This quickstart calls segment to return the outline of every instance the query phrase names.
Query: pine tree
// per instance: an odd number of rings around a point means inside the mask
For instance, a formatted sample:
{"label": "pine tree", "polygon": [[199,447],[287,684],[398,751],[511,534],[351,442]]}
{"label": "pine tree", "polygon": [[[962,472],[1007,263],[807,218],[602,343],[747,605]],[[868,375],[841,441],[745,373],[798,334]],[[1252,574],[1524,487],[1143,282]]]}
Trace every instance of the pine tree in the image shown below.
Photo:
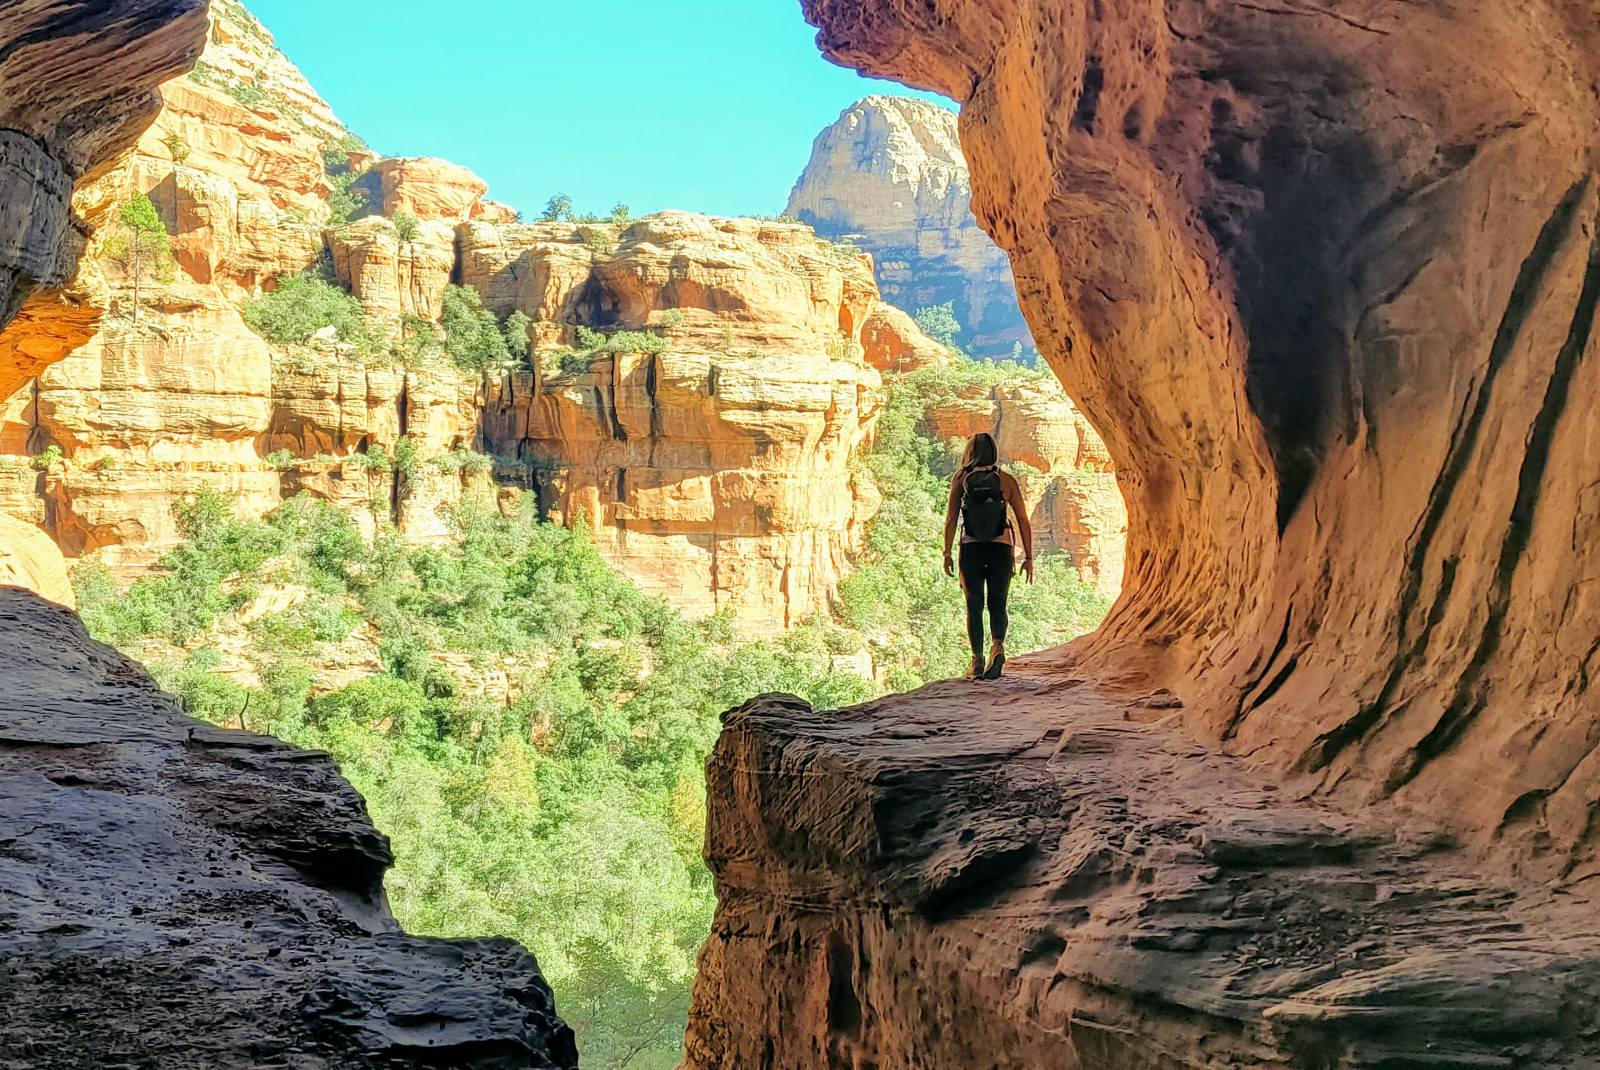
{"label": "pine tree", "polygon": [[110,239],[106,244],[105,255],[123,271],[132,282],[133,296],[133,318],[137,322],[141,301],[141,284],[146,277],[169,278],[171,252],[165,226],[147,195],[138,194],[123,205],[118,217],[118,224],[124,232]]}

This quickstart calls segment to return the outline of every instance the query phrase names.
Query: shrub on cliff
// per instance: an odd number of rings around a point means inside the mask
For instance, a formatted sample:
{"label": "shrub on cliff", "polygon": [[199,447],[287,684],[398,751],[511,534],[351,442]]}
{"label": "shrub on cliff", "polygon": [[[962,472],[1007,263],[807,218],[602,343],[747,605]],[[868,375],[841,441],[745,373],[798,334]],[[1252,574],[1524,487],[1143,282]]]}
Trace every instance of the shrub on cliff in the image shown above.
{"label": "shrub on cliff", "polygon": [[246,301],[243,312],[244,321],[259,335],[280,346],[309,344],[318,331],[332,327],[338,341],[354,346],[358,353],[370,352],[381,344],[381,340],[367,322],[365,310],[357,299],[317,272],[279,276],[274,289]]}
{"label": "shrub on cliff", "polygon": [[481,297],[473,288],[450,284],[445,287],[440,323],[445,333],[444,348],[457,367],[475,371],[494,370],[525,362],[530,348],[529,335],[530,319],[523,312],[514,312],[502,326],[493,313],[484,308]]}
{"label": "shrub on cliff", "polygon": [[139,316],[142,286],[149,281],[170,282],[173,277],[171,255],[166,227],[149,198],[140,192],[120,206],[116,222],[117,232],[105,242],[103,255],[122,271],[132,288],[132,318],[137,320]]}

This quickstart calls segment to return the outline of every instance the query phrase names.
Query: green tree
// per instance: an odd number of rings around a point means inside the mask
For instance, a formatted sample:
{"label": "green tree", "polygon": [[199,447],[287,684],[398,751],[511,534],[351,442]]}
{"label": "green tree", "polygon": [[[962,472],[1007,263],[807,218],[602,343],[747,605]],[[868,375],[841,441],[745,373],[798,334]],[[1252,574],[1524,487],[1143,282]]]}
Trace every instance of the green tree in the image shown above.
{"label": "green tree", "polygon": [[926,335],[955,352],[960,352],[957,340],[963,328],[955,315],[953,301],[939,305],[920,308],[913,313],[913,319]]}
{"label": "green tree", "polygon": [[610,222],[617,224],[625,224],[629,222],[631,218],[631,211],[629,206],[619,201],[612,209],[610,217]]}
{"label": "green tree", "polygon": [[444,288],[440,323],[445,333],[445,349],[456,366],[469,370],[484,371],[504,367],[526,356],[528,319],[520,321],[520,341],[517,329],[508,323],[510,338],[493,313],[483,308],[482,299],[473,288],[451,284]]}
{"label": "green tree", "polygon": [[337,340],[353,345],[358,353],[369,353],[381,344],[381,339],[368,323],[360,301],[313,270],[301,274],[279,276],[274,283],[274,289],[247,301],[243,311],[244,320],[256,333],[279,345],[306,345],[319,330],[333,326]]}
{"label": "green tree", "polygon": [[116,222],[122,232],[112,237],[105,245],[105,255],[123,271],[132,284],[132,316],[136,321],[139,316],[142,283],[149,277],[162,282],[171,277],[170,261],[171,251],[165,226],[147,195],[137,194],[121,206]]}
{"label": "green tree", "polygon": [[540,218],[540,222],[571,222],[576,218],[573,199],[565,193],[558,193],[550,198]]}
{"label": "green tree", "polygon": [[402,210],[397,210],[391,217],[391,221],[401,242],[411,242],[417,239],[420,232],[420,220],[415,216]]}

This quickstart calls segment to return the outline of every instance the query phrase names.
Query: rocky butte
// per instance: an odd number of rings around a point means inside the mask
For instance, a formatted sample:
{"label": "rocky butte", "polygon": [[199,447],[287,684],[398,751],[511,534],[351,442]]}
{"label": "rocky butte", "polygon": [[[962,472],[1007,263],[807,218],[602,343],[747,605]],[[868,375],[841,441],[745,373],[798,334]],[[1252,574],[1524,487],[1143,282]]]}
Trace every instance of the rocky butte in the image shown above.
{"label": "rocky butte", "polygon": [[805,0],[824,52],[838,62],[956,98],[977,219],[1008,253],[1039,348],[1103,436],[1128,497],[1130,528],[1124,593],[1101,630],[984,692],[953,682],[826,717],[771,695],[731,713],[711,763],[708,856],[718,882],[720,915],[700,961],[687,1068],[1068,1066],[1575,1067],[1593,1065],[1600,995],[1600,704],[1590,686],[1600,645],[1594,456],[1600,290],[1600,12],[1591,0],[1425,4],[1200,2],[1086,4],[1063,0]]}
{"label": "rocky butte", "polygon": [[950,303],[964,328],[963,343],[976,357],[1008,358],[1017,344],[1032,351],[1034,342],[1018,305],[1008,257],[979,226],[971,211],[972,183],[958,135],[954,111],[917,98],[874,95],[857,102],[816,138],[809,163],[791,192],[786,212],[829,238],[854,242],[874,257],[886,299],[905,310]]}

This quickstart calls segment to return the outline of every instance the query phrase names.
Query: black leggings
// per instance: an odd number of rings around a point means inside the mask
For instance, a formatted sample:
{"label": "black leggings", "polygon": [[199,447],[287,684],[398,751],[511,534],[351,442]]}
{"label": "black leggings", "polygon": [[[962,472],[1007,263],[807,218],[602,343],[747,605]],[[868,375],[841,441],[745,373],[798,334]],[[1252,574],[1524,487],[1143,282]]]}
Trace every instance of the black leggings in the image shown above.
{"label": "black leggings", "polygon": [[983,656],[984,631],[983,615],[986,601],[995,641],[1004,641],[1008,627],[1007,597],[1014,567],[1014,548],[1008,543],[964,543],[960,546],[959,569],[962,587],[965,593],[968,638],[975,659]]}

